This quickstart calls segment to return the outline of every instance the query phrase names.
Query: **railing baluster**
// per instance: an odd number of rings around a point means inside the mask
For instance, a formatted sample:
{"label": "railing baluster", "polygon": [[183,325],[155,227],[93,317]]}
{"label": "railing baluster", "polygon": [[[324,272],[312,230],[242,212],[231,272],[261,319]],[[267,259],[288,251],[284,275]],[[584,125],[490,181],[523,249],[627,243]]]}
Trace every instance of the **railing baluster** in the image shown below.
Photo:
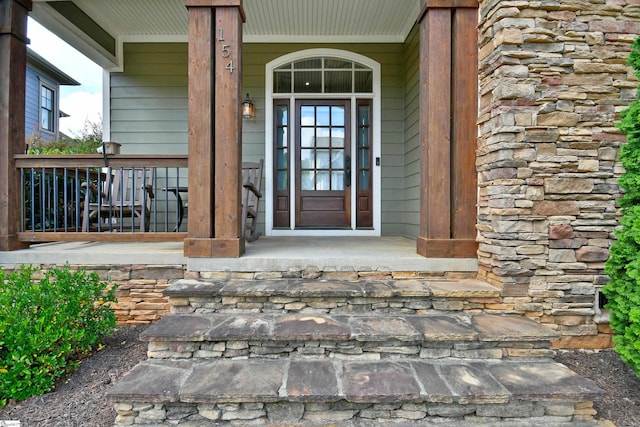
{"label": "railing baluster", "polygon": [[75,202],[75,224],[74,222],[76,233],[78,230],[81,225],[80,213],[81,201],[81,195],[80,190],[81,182],[79,178],[79,172],[78,168],[75,168],[75,185],[74,187],[76,204]]}
{"label": "railing baluster", "polygon": [[[94,225],[87,230],[91,233],[87,240],[102,240],[96,230],[101,231],[123,231],[123,240],[132,240],[125,234],[141,232],[160,233],[181,233],[178,224],[181,219],[180,189],[185,186],[187,161],[186,156],[178,156],[175,160],[164,156],[114,156],[112,167],[106,168],[97,156],[76,157],[72,156],[16,155],[17,171],[20,175],[20,187],[16,189],[20,198],[20,206],[15,206],[20,216],[19,224],[22,240],[31,242],[63,240],[78,240],[70,235],[84,232],[83,223]],[[119,178],[124,184],[119,188],[112,187],[112,181]],[[96,184],[99,191],[95,198],[89,186]],[[157,240],[157,236],[141,236],[141,240]],[[147,197],[147,186],[154,193],[154,198]],[[51,233],[51,240],[47,240],[44,233]],[[113,240],[114,236],[105,235],[106,239]],[[107,202],[109,198],[113,199],[113,204]],[[167,236],[168,241],[176,239]],[[88,213],[92,213],[93,217],[89,218]]]}
{"label": "railing baluster", "polygon": [[58,199],[59,187],[58,183],[57,168],[54,167],[52,170],[51,180],[52,178],[52,189],[53,191],[51,195],[51,201],[53,213],[53,231],[56,232],[58,227],[59,214],[58,209],[59,200]]}
{"label": "railing baluster", "polygon": [[66,167],[64,168],[63,169],[63,223],[64,227],[63,227],[65,232],[68,232],[68,218],[67,211],[68,207],[67,186],[67,175],[68,171]]}
{"label": "railing baluster", "polygon": [[99,171],[97,179],[97,197],[96,195],[97,201],[96,199],[97,207],[97,231],[99,232],[101,231],[102,217],[101,211],[102,199],[102,190],[103,184],[101,178],[101,174]]}
{"label": "railing baluster", "polygon": [[20,169],[20,231],[25,231],[25,218],[26,214],[25,209],[25,202],[26,204],[25,197],[25,176],[24,169]]}
{"label": "railing baluster", "polygon": [[[145,216],[146,202],[146,196],[143,189],[142,192],[140,188],[144,189],[146,182],[146,167],[142,169],[142,174],[141,178],[142,184],[139,189],[138,186],[134,186],[132,191],[131,196],[132,197],[130,202],[133,207],[136,198],[136,192],[140,191],[143,195],[142,200],[142,215]],[[135,232],[135,215],[134,213],[135,209],[131,208],[132,228],[131,232]],[[141,217],[141,221],[145,221]],[[135,176],[138,174],[134,174],[134,178]]]}
{"label": "railing baluster", "polygon": [[[150,207],[151,211],[150,216],[150,221],[153,220],[153,228],[151,228],[151,224],[149,224],[150,228],[149,229],[150,231],[157,232],[157,200],[158,194],[157,190],[158,176],[157,169],[155,166],[151,169],[153,170],[152,179],[152,189],[154,196],[151,202],[152,207]],[[146,201],[146,193],[144,196]]]}
{"label": "railing baluster", "polygon": [[[124,170],[122,167],[120,170],[121,181],[120,188],[120,231],[123,232],[124,222],[124,207],[125,189],[123,184]],[[133,170],[131,167],[130,172],[133,177],[131,185],[135,188],[135,175]]]}
{"label": "railing baluster", "polygon": [[41,172],[40,201],[40,207],[41,205],[40,218],[41,218],[40,225],[42,231],[46,230],[45,223],[46,217],[45,219],[46,205],[45,195],[46,183],[46,179],[45,168],[42,168]]}
{"label": "railing baluster", "polygon": [[164,198],[164,231],[168,231],[169,225],[169,221],[168,217],[169,213],[169,195],[170,189],[168,181],[169,175],[169,168],[165,166],[164,171],[164,176],[165,180],[164,184],[166,189],[163,194]]}
{"label": "railing baluster", "polygon": [[35,176],[35,169],[31,167],[31,178],[30,182],[31,188],[30,194],[31,216],[31,231],[35,231]]}
{"label": "railing baluster", "polygon": [[[176,198],[175,208],[176,216],[176,225],[175,229],[177,233],[179,230],[178,223],[179,225],[180,213],[180,209],[184,207],[182,206],[178,206],[179,202],[180,199]],[[179,168],[176,168],[176,196],[179,194],[180,182],[180,173]]]}

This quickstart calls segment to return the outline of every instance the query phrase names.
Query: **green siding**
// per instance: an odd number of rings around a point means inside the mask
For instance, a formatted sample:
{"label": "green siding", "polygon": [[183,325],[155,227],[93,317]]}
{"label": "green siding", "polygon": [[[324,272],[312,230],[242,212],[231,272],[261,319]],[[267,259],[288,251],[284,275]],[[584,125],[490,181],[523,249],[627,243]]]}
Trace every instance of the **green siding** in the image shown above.
{"label": "green siding", "polygon": [[110,120],[111,140],[122,143],[122,153],[187,154],[187,120],[188,116],[187,101],[188,82],[187,71],[187,45],[183,43],[163,43],[159,44],[141,43],[126,43],[124,47],[124,72],[111,74],[110,92],[111,96]]}
{"label": "green siding", "polygon": [[403,234],[413,237],[419,236],[420,222],[420,128],[419,93],[419,32],[417,24],[409,35],[405,44],[403,63],[406,64],[405,75],[404,107],[405,111],[404,131],[405,135],[404,174],[406,187],[405,192],[405,208],[403,220],[404,224]]}
{"label": "green siding", "polygon": [[[249,92],[256,109],[255,120],[243,120],[243,161],[256,161],[264,158],[265,106],[265,67],[267,63],[283,55],[301,50],[328,47],[351,51],[367,56],[381,63],[382,80],[381,131],[382,235],[399,234],[416,236],[419,222],[415,200],[419,198],[419,178],[418,135],[418,120],[417,31],[414,30],[406,44],[334,44],[330,45],[310,44],[244,44],[243,49],[243,97]],[[160,153],[167,154],[187,152],[187,45],[183,43],[127,43],[124,47],[124,72],[111,74],[111,139],[123,144],[123,153]]]}

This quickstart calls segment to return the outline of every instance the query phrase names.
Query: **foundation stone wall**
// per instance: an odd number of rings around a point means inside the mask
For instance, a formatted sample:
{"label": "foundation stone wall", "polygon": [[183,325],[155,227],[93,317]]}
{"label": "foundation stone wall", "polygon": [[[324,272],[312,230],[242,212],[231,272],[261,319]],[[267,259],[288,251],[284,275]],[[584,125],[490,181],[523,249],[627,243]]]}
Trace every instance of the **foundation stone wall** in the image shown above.
{"label": "foundation stone wall", "polygon": [[479,47],[480,108],[477,165],[479,173],[479,277],[503,288],[504,306],[555,326],[563,336],[562,347],[599,347],[608,345],[608,326],[595,323],[597,291],[608,279],[603,270],[619,219],[616,201],[620,191],[616,181],[622,170],[617,158],[619,149],[626,139],[615,126],[621,111],[635,99],[638,82],[626,64],[632,42],[640,32],[640,0],[601,0],[515,1],[486,0],[480,2]]}
{"label": "foundation stone wall", "polygon": [[[459,272],[433,273],[410,271],[325,271],[314,268],[285,271],[251,272],[189,272],[186,265],[180,265],[107,264],[103,265],[70,265],[71,270],[84,269],[89,272],[96,272],[102,280],[117,286],[116,295],[117,301],[114,306],[118,324],[149,324],[171,313],[172,309],[168,297],[163,295],[164,290],[180,279],[211,280],[219,281],[232,280],[256,280],[297,279],[340,281],[373,280],[434,279],[439,278],[449,280],[468,279],[476,276],[474,272]],[[452,294],[453,300],[442,301],[437,309],[444,310],[459,310],[478,312],[499,301],[499,297],[469,299],[457,298]],[[33,279],[39,279],[46,271],[64,266],[53,264],[39,264]],[[297,311],[303,310],[307,306],[291,303],[286,308],[284,303],[278,311],[283,311],[293,307]],[[0,264],[5,272],[11,272],[21,266],[12,264]],[[239,310],[248,307],[240,300],[234,307]],[[323,301],[323,306],[337,305],[338,301]],[[416,312],[417,307],[405,308]],[[446,300],[450,295],[441,295]],[[426,307],[431,308],[431,301]],[[226,303],[231,303],[227,298]]]}

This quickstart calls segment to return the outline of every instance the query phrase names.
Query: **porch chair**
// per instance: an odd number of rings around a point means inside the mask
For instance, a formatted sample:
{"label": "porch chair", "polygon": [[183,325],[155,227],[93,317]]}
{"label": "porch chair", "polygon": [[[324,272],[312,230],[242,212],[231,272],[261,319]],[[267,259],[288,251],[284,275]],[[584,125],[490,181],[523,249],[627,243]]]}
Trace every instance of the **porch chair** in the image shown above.
{"label": "porch chair", "polygon": [[133,231],[135,227],[135,221],[138,220],[140,232],[144,232],[149,230],[151,202],[154,197],[153,187],[155,179],[155,168],[109,168],[104,181],[100,183],[101,187],[99,192],[96,183],[90,182],[86,189],[83,213],[82,231],[86,232],[90,231],[91,223],[100,218],[101,221],[107,220],[107,224],[101,225],[100,230],[108,231],[121,228],[123,221],[129,219],[133,220],[129,230]]}
{"label": "porch chair", "polygon": [[257,219],[259,208],[259,201],[262,196],[260,189],[262,184],[263,160],[256,162],[242,162],[242,180],[243,184],[242,191],[242,231],[246,240],[250,242],[257,240],[261,234],[257,230]]}

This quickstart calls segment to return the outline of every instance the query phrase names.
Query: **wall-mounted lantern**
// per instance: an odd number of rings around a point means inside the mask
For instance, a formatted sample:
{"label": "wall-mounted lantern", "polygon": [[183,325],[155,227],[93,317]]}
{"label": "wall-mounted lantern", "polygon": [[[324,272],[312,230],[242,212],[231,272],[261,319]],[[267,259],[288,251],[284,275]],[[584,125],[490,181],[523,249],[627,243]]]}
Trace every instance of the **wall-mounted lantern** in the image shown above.
{"label": "wall-mounted lantern", "polygon": [[242,102],[242,116],[247,119],[253,119],[255,115],[254,104],[250,97],[249,98],[249,93],[247,93],[246,97]]}

